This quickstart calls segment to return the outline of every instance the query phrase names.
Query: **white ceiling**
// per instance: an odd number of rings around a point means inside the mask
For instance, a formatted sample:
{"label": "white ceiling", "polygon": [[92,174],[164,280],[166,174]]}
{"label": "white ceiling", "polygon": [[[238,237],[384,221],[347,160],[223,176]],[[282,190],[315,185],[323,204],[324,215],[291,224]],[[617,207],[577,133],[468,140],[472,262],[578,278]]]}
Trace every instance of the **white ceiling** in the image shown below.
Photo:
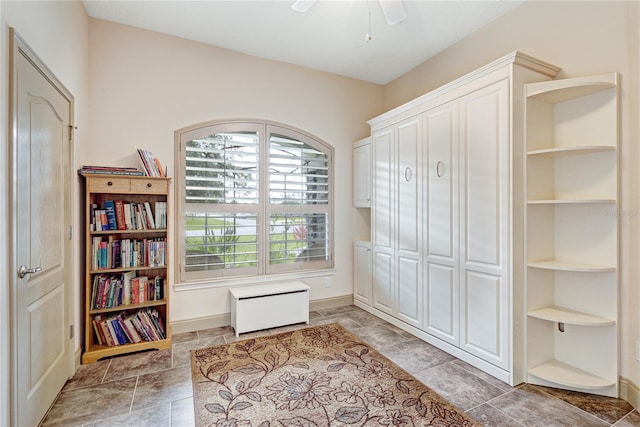
{"label": "white ceiling", "polygon": [[[380,84],[386,84],[495,19],[521,5],[524,0],[454,1],[403,0],[408,19],[393,26],[387,24],[378,1],[319,0],[305,14],[291,10],[292,0],[161,1],[157,0],[129,1],[97,0],[83,0],[84,6],[89,16],[189,39],[255,56],[303,66]],[[367,43],[365,35],[370,32],[373,39]],[[369,32],[369,9],[371,14],[371,29]]]}

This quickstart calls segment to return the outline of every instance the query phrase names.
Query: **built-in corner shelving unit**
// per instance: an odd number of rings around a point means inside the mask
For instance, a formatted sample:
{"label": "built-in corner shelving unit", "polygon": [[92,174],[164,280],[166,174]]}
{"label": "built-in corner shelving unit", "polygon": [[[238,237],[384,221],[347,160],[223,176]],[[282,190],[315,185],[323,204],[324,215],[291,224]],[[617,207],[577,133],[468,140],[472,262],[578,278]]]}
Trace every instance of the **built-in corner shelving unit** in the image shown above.
{"label": "built-in corner shelving unit", "polygon": [[618,77],[616,73],[526,84],[526,195],[527,199],[526,226],[527,381],[531,383],[609,396],[618,396],[618,135]]}

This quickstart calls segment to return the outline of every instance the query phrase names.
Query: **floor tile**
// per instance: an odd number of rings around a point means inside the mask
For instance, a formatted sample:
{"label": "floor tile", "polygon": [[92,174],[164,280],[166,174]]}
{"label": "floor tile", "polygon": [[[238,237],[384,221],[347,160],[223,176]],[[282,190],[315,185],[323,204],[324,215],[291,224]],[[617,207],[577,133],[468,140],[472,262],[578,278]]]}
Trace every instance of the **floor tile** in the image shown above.
{"label": "floor tile", "polygon": [[192,397],[187,398],[179,400],[171,403],[171,427],[191,427],[195,426],[194,402]]}
{"label": "floor tile", "polygon": [[526,384],[490,401],[490,404],[526,426],[539,427],[568,426],[592,427],[608,426],[611,425],[579,409],[572,405],[539,390],[534,386]]}
{"label": "floor tile", "polygon": [[221,327],[213,328],[202,330],[197,331],[198,337],[200,339],[220,337],[220,336],[225,337],[229,336],[230,337],[235,335],[235,332],[231,326]]}
{"label": "floor tile", "polygon": [[172,349],[164,350],[153,350],[134,353],[124,356],[115,357],[111,359],[111,363],[105,377],[105,381],[111,381],[133,377],[156,371],[165,370],[171,368]]}
{"label": "floor tile", "polygon": [[108,368],[111,362],[110,358],[105,360],[101,360],[93,363],[81,365],[80,366],[72,378],[67,381],[62,391],[68,391],[95,385],[101,384],[103,381]]}
{"label": "floor tile", "polygon": [[109,418],[93,423],[86,424],[82,427],[163,427],[170,427],[170,419],[171,405],[168,403],[162,405],[150,407]]}
{"label": "floor tile", "polygon": [[173,345],[173,363],[172,367],[175,368],[185,366],[189,366],[191,361],[191,350],[205,348],[225,344],[225,339],[221,336],[213,337],[186,342]]}
{"label": "floor tile", "polygon": [[523,425],[517,421],[490,405],[486,403],[467,411],[469,415],[486,427],[523,427]]}
{"label": "floor tile", "polygon": [[426,385],[457,406],[464,410],[472,408],[482,404],[495,397],[502,395],[504,392],[500,389],[479,378],[458,366],[449,362],[419,372],[415,376]]}
{"label": "floor tile", "polygon": [[158,372],[142,375],[138,379],[132,406],[132,410],[142,409],[146,407],[155,406],[161,403],[172,402],[193,396],[193,391],[190,367],[180,367]]}
{"label": "floor tile", "polygon": [[631,404],[623,400],[609,397],[582,393],[558,389],[548,387],[536,386],[541,390],[552,395],[581,409],[586,412],[591,414],[606,422],[613,424],[634,410]]}
{"label": "floor tile", "polygon": [[172,340],[172,344],[176,344],[199,339],[198,338],[198,332],[196,331],[193,331],[184,333],[177,334],[173,334],[171,338]]}
{"label": "floor tile", "polygon": [[378,350],[386,357],[403,368],[409,373],[414,375],[423,370],[454,360],[454,357],[421,340],[414,338],[398,343],[389,343]]}
{"label": "floor tile", "polygon": [[137,378],[131,378],[123,380],[105,383],[96,386],[63,392],[58,397],[55,403],[43,421],[42,427],[55,426],[73,426],[91,422],[95,422],[110,416],[127,413],[130,411],[131,404],[136,386]]}
{"label": "floor tile", "polygon": [[477,368],[476,368],[461,360],[454,358],[453,359],[452,363],[458,366],[476,376],[496,387],[506,392],[510,391],[515,388],[506,383]]}
{"label": "floor tile", "polygon": [[634,411],[628,414],[620,420],[613,426],[617,427],[629,427],[636,426],[634,427],[640,426],[640,415],[637,410],[634,410]]}

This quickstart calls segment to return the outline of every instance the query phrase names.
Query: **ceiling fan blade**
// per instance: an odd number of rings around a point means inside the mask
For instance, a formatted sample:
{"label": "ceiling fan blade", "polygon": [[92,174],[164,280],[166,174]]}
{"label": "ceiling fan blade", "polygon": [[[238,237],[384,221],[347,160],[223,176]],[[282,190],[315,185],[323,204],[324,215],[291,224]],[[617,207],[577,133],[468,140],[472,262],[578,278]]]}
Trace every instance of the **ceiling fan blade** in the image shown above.
{"label": "ceiling fan blade", "polygon": [[301,12],[305,12],[311,8],[315,2],[317,0],[296,0],[291,6],[291,7],[294,11]]}
{"label": "ceiling fan blade", "polygon": [[379,0],[384,15],[389,25],[394,25],[401,22],[407,18],[406,12],[403,4],[401,0]]}

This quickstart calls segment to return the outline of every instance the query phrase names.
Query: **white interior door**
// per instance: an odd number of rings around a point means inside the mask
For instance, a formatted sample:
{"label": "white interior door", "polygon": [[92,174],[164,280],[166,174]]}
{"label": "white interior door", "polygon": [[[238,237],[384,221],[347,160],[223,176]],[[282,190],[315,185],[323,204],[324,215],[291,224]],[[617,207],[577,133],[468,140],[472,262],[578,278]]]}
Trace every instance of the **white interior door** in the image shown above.
{"label": "white interior door", "polygon": [[458,259],[459,246],[458,241],[458,160],[458,129],[457,102],[451,102],[426,112],[424,116],[426,145],[425,194],[426,225],[424,286],[425,290],[424,317],[425,330],[431,334],[454,345],[459,346],[459,316]]}
{"label": "white interior door", "polygon": [[44,415],[71,373],[68,308],[70,257],[70,243],[68,229],[71,216],[69,178],[70,128],[72,109],[72,98],[55,85],[54,80],[18,38],[14,36],[12,115],[16,129],[13,135],[13,164],[15,168],[13,175],[14,230],[13,239],[15,276],[14,287],[15,303],[12,351],[16,385],[13,405],[15,413],[14,424],[22,426],[37,425]]}

